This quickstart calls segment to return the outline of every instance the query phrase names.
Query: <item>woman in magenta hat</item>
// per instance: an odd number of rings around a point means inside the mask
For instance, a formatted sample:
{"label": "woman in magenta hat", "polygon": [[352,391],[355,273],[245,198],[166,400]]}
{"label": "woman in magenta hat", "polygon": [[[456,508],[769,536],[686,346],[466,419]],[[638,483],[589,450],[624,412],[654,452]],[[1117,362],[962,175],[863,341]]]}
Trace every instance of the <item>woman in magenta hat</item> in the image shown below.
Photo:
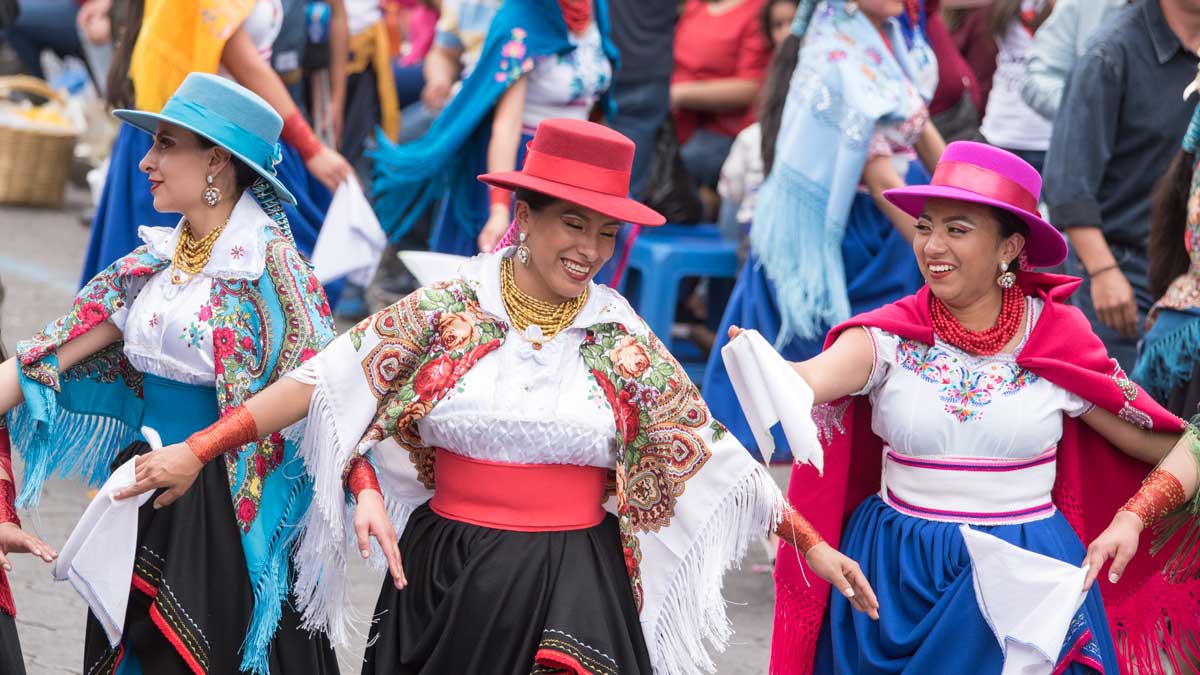
{"label": "woman in magenta hat", "polygon": [[[516,245],[472,258],[450,281],[428,286],[355,326],[285,380],[212,427],[157,454],[170,477],[176,456],[219,451],[306,421],[300,447],[316,492],[297,549],[296,599],[307,627],[325,628],[342,643],[354,613],[346,604],[346,558],[369,555],[375,537],[390,568],[373,615],[364,673],[470,673],[474,675],[700,673],[710,666],[705,642],[724,644],[730,633],[720,592],[722,572],[770,529],[807,550],[813,530],[789,508],[768,475],[708,411],[695,386],[620,294],[591,280],[612,254],[622,222],[661,226],[663,216],[627,198],[634,143],[613,130],[581,120],[550,119],[539,124],[522,170],[481,176],[484,183],[516,191]],[[822,545],[818,574],[855,588],[858,608],[874,611],[870,591],[846,558]],[[188,475],[144,482],[134,489],[186,486]]]}
{"label": "woman in magenta hat", "polygon": [[878,623],[852,613],[846,599],[821,582],[807,586],[795,555],[779,554],[772,673],[1001,673],[1159,672],[1161,653],[1174,660],[1197,622],[1189,592],[1166,591],[1159,561],[1143,556],[1129,565],[1120,589],[1105,581],[1082,596],[1084,548],[1178,438],[1184,426],[1121,373],[1079,310],[1064,303],[1080,280],[1027,271],[1057,264],[1067,254],[1064,239],[1036,212],[1041,178],[1029,164],[1006,151],[973,142],[949,144],[929,184],[884,192],[890,202],[917,220],[913,251],[927,284],[912,296],[851,319],[829,332],[824,353],[793,366],[814,389],[826,465],[821,477],[795,467],[788,498],[828,542],[859,562],[880,603]]}

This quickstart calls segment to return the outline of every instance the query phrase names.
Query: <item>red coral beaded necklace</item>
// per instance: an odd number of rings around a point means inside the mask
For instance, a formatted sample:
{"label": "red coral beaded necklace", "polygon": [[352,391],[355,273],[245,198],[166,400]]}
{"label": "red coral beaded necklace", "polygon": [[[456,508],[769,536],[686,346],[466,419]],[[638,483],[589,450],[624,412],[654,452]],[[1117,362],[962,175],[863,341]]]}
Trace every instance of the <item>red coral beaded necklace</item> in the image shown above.
{"label": "red coral beaded necklace", "polygon": [[592,0],[559,0],[559,5],[563,14],[564,20],[570,32],[575,35],[582,35],[588,27],[592,19]]}
{"label": "red coral beaded necklace", "polygon": [[936,295],[931,294],[930,301],[931,319],[935,334],[945,342],[961,350],[978,355],[989,356],[999,353],[1015,336],[1020,326],[1024,307],[1024,295],[1018,286],[1003,289],[1002,306],[996,322],[992,327],[981,331],[975,331],[965,328]]}

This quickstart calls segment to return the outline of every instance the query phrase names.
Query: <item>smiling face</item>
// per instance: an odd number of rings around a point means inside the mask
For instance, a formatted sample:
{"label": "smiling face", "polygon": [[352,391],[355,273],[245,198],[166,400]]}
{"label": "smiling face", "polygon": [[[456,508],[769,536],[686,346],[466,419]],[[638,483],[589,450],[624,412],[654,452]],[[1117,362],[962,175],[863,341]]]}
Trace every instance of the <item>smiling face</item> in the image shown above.
{"label": "smiling face", "polygon": [[950,307],[967,307],[990,293],[1000,292],[996,280],[1000,273],[999,263],[1006,262],[1015,269],[1015,262],[1025,243],[1024,235],[1017,233],[1006,238],[1002,236],[1000,223],[992,207],[948,199],[928,199],[917,221],[913,247],[920,268],[933,293]]}
{"label": "smiling face", "polygon": [[173,124],[160,121],[155,132],[153,145],[139,163],[139,169],[148,175],[155,211],[167,213],[188,213],[202,203],[201,195],[208,175],[214,175],[214,185],[228,195],[232,190],[234,179],[229,153],[221,148],[204,146],[197,135]]}
{"label": "smiling face", "polygon": [[547,302],[562,302],[585,293],[589,283],[613,254],[620,222],[590,209],[568,202],[557,200],[536,211],[526,201],[517,201],[516,217],[519,228],[527,235],[526,245],[531,253],[528,266],[516,264],[516,280],[525,292]]}

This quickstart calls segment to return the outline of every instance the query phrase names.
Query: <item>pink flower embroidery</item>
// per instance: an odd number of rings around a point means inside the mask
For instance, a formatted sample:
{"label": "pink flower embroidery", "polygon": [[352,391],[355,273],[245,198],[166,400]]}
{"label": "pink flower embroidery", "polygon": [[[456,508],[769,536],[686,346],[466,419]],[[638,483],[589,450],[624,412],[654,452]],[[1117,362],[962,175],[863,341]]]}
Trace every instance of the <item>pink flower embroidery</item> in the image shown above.
{"label": "pink flower embroidery", "polygon": [[148,323],[151,328],[159,326],[159,316],[155,311],[152,315]]}
{"label": "pink flower embroidery", "polygon": [[504,45],[501,52],[502,56],[515,59],[521,59],[525,56],[526,48],[524,44],[514,40]]}
{"label": "pink flower embroidery", "polygon": [[846,51],[839,49],[837,49],[829,52],[827,59],[830,63],[839,62],[846,58]]}
{"label": "pink flower embroidery", "polygon": [[201,307],[198,314],[198,319],[201,321],[209,321],[212,317],[212,310],[210,306],[206,304]]}
{"label": "pink flower embroidery", "polygon": [[240,246],[236,246],[230,250],[230,255],[235,259],[241,259],[245,255],[245,251],[244,247]]}

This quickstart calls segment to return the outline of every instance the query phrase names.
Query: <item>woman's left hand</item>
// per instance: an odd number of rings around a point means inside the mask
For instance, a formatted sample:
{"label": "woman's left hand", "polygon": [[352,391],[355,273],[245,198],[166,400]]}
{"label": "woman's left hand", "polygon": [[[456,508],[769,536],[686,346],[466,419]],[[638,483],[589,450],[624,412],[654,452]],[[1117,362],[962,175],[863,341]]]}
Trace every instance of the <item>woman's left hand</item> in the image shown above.
{"label": "woman's left hand", "polygon": [[124,499],[136,496],[152,490],[162,488],[167,490],[154,501],[154,508],[162,508],[172,503],[184,494],[190,487],[203,467],[201,462],[186,443],[177,443],[153,451],[135,458],[136,482],[115,495],[115,499]]}
{"label": "woman's left hand", "polygon": [[1108,578],[1111,583],[1117,583],[1129,562],[1136,553],[1140,536],[1144,526],[1139,516],[1129,511],[1119,511],[1107,529],[1089,545],[1085,561],[1089,568],[1085,581],[1084,590],[1089,590],[1106,562],[1113,559]]}

